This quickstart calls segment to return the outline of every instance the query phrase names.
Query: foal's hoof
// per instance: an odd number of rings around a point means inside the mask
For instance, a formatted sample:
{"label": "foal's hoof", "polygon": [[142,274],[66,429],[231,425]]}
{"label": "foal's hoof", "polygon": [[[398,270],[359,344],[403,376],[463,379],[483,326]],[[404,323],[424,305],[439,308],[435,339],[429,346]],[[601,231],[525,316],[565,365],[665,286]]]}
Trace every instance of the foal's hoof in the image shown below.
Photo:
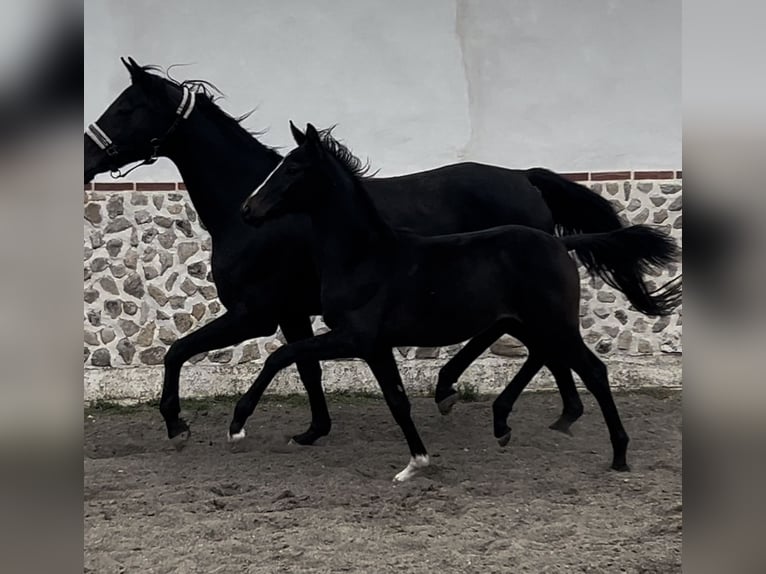
{"label": "foal's hoof", "polygon": [[549,427],[550,429],[558,431],[571,437],[574,436],[570,429],[571,426],[574,421],[571,420],[561,415],[558,420],[553,423]]}
{"label": "foal's hoof", "polygon": [[230,443],[234,443],[238,442],[242,440],[246,437],[246,432],[244,427],[237,432],[232,433],[231,430],[227,435],[227,441]]}
{"label": "foal's hoof", "polygon": [[173,426],[173,427],[169,432],[169,438],[174,447],[179,451],[183,449],[186,446],[191,435],[190,429],[188,425],[183,419],[179,419]]}
{"label": "foal's hoof", "polygon": [[430,462],[429,455],[416,455],[410,459],[410,461],[405,469],[395,475],[393,481],[394,483],[407,481],[416,475],[419,470],[428,466]]}
{"label": "foal's hoof", "polygon": [[455,390],[453,393],[447,397],[438,402],[437,406],[441,415],[446,415],[450,413],[453,407],[458,401],[458,394]]}
{"label": "foal's hoof", "polygon": [[619,462],[613,462],[611,466],[611,469],[619,472],[628,472],[631,470],[630,469],[629,465],[625,462],[617,463]]}
{"label": "foal's hoof", "polygon": [[509,443],[511,436],[511,431],[509,428],[508,432],[501,436],[496,438],[500,447],[504,447]]}

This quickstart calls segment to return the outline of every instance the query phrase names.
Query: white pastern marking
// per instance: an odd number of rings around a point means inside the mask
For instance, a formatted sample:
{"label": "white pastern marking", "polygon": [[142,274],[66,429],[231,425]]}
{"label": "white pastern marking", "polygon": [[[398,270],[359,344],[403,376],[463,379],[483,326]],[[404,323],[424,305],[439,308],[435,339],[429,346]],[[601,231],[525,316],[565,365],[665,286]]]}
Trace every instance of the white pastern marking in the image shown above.
{"label": "white pastern marking", "polygon": [[246,434],[245,429],[243,428],[237,433],[233,435],[229,434],[227,436],[228,442],[232,443],[240,441],[245,438]]}
{"label": "white pastern marking", "polygon": [[248,196],[247,201],[256,196],[258,193],[266,184],[274,174],[285,161],[288,157],[286,155],[279,163],[270,173],[264,181]]}
{"label": "white pastern marking", "polygon": [[403,482],[411,478],[416,475],[418,470],[426,467],[430,464],[429,455],[418,455],[411,458],[406,468],[397,474],[394,478],[394,482]]}

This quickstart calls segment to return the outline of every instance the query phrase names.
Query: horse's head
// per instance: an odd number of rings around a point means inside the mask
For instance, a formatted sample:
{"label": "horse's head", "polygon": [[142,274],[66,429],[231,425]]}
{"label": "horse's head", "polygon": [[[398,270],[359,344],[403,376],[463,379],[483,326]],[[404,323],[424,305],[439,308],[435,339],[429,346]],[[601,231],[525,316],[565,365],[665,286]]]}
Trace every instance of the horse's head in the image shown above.
{"label": "horse's head", "polygon": [[95,123],[90,125],[85,135],[84,179],[86,183],[99,173],[118,170],[129,163],[140,161],[151,163],[156,159],[162,145],[181,120],[188,116],[194,107],[195,93],[149,72],[130,58],[121,60],[130,73],[131,83],[112,103]]}
{"label": "horse's head", "polygon": [[317,184],[321,162],[325,153],[319,134],[312,124],[308,124],[305,134],[299,130],[290,122],[291,131],[298,146],[291,151],[272,172],[244,202],[241,209],[242,215],[245,221],[252,224],[257,224],[264,220],[288,213],[304,212],[309,211],[316,205],[317,197],[323,187]]}

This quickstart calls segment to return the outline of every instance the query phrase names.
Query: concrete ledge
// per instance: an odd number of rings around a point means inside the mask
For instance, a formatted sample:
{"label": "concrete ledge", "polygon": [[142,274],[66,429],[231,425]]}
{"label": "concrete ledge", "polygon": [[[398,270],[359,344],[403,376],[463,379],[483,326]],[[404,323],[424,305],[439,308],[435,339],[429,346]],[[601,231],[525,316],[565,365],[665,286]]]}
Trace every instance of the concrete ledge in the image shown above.
{"label": "concrete ledge", "polygon": [[[86,403],[103,400],[126,404],[150,401],[160,397],[163,375],[163,366],[126,368],[86,368],[84,372],[84,396]],[[605,358],[612,388],[631,388],[651,387],[680,388],[682,380],[682,356],[677,354]],[[216,395],[238,395],[246,390],[260,370],[262,360],[231,366],[186,365],[181,374],[181,397],[202,397]],[[523,359],[485,357],[474,363],[460,379],[460,385],[470,384],[476,393],[491,395],[498,394],[521,366]],[[326,392],[379,393],[379,389],[366,364],[360,360],[331,361],[323,364],[323,385]],[[432,395],[439,369],[446,361],[430,359],[411,359],[398,363],[406,389],[411,396]],[[280,373],[267,390],[268,394],[291,394],[304,392],[295,368],[291,367]],[[545,368],[529,385],[528,390],[547,390],[555,388],[555,382]]]}

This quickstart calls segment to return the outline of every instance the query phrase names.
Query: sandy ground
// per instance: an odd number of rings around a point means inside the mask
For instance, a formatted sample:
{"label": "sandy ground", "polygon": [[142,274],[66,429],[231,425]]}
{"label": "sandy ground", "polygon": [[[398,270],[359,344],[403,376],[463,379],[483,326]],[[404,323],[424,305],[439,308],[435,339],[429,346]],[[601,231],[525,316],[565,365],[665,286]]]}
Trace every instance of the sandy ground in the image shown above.
{"label": "sandy ground", "polygon": [[594,400],[583,391],[586,414],[573,426],[574,438],[546,429],[561,409],[558,394],[524,393],[511,417],[512,440],[501,449],[492,438],[490,400],[459,403],[448,417],[441,417],[431,399],[413,399],[413,417],[432,456],[432,467],[408,483],[393,485],[391,479],[408,461],[407,446],[382,399],[337,397],[329,402],[334,424],[332,434],[313,447],[287,446],[287,437],[305,428],[309,409],[301,399],[268,399],[249,420],[247,438],[232,450],[224,439],[233,403],[222,401],[191,405],[188,415],[194,433],[188,447],[179,453],[164,439],[164,424],[155,408],[88,410],[85,420],[85,572],[189,573],[354,572],[374,573],[521,572],[628,572],[633,573],[680,572],[682,527],[681,486],[681,393],[634,393],[615,396],[631,441],[628,453],[632,473],[609,471],[610,451],[607,431]]}

